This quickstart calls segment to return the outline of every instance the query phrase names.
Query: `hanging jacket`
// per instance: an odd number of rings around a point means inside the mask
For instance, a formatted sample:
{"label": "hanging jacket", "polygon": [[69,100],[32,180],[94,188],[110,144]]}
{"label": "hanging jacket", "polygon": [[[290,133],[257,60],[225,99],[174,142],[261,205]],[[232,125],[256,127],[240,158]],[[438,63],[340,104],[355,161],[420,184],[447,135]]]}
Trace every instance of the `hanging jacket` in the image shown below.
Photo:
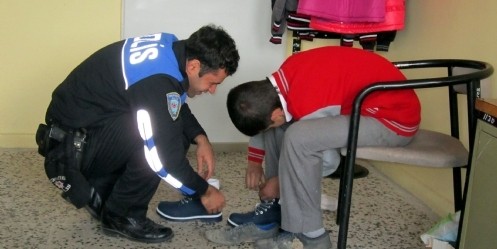
{"label": "hanging jacket", "polygon": [[385,0],[308,0],[300,0],[298,4],[297,11],[298,13],[305,14],[326,19],[335,22],[353,23],[362,22],[383,22],[385,19]]}
{"label": "hanging jacket", "polygon": [[349,23],[332,21],[328,19],[313,16],[309,26],[314,29],[323,31],[334,32],[344,34],[352,34],[375,33],[385,31],[401,30],[404,28],[405,10],[405,4],[404,0],[386,0],[385,15],[385,20],[382,22],[359,22]]}

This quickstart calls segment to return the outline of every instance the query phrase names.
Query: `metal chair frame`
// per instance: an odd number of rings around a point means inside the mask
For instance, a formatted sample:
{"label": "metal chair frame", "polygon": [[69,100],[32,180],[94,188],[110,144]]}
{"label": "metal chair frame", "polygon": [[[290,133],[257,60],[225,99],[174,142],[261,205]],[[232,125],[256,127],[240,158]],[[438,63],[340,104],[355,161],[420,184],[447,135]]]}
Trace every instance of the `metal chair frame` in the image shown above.
{"label": "metal chair frame", "polygon": [[[449,100],[451,131],[453,137],[459,138],[459,130],[457,100],[457,93],[454,88],[454,85],[465,84],[466,88],[468,116],[469,142],[469,156],[467,166],[466,176],[469,176],[471,165],[471,155],[473,151],[474,135],[476,124],[476,118],[475,103],[476,99],[480,97],[480,80],[489,77],[493,72],[493,67],[489,64],[485,62],[472,60],[452,59],[436,59],[434,60],[422,60],[394,62],[395,66],[400,69],[439,68],[447,68],[447,72],[448,76],[422,79],[414,79],[402,81],[390,82],[379,82],[368,86],[361,90],[356,96],[353,104],[349,129],[346,161],[340,181],[339,198],[339,203],[337,213],[337,222],[339,225],[339,230],[337,248],[342,249],[346,248],[353,184],[353,173],[356,157],[357,144],[361,105],[364,99],[373,92],[378,91],[405,89],[418,89],[427,88],[448,87],[449,91]],[[455,209],[458,210],[463,209],[464,202],[467,189],[467,181],[469,177],[466,177],[466,182],[464,186],[464,195],[461,191],[461,168],[453,168]],[[477,71],[460,75],[453,75],[453,69],[458,67],[476,69]]]}

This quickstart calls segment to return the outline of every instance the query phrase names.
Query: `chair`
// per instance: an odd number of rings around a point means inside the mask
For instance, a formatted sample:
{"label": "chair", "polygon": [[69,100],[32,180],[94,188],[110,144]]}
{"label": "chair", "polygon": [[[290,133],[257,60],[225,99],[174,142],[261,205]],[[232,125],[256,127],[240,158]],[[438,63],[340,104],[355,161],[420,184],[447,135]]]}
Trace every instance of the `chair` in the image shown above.
{"label": "chair", "polygon": [[[345,166],[340,181],[337,221],[339,225],[338,244],[337,248],[342,249],[346,248],[353,182],[353,172],[356,158],[370,160],[391,162],[402,164],[429,167],[446,167],[453,168],[455,210],[459,210],[463,207],[464,199],[463,191],[467,188],[461,189],[461,167],[470,168],[471,159],[476,123],[475,100],[480,97],[480,80],[489,77],[493,72],[493,67],[485,62],[469,60],[449,59],[441,59],[437,60],[426,60],[395,62],[396,67],[402,70],[408,69],[447,68],[447,76],[385,83],[379,82],[364,88],[356,95],[351,116],[347,148],[343,148],[341,153],[346,156]],[[364,99],[372,92],[399,89],[412,89],[448,87],[451,135],[433,131],[421,129],[415,136],[411,143],[403,147],[357,147],[357,143],[361,105]],[[457,96],[461,83],[465,86],[468,114],[469,152],[459,139],[459,132]],[[461,75],[453,75],[454,68],[472,69],[472,71]]]}

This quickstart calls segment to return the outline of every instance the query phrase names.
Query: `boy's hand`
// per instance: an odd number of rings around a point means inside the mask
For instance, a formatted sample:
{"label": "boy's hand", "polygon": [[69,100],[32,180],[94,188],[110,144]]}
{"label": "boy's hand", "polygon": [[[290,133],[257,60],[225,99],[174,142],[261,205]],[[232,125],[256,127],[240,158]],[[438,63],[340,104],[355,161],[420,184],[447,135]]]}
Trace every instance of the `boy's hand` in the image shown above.
{"label": "boy's hand", "polygon": [[265,178],[263,169],[262,164],[253,162],[252,161],[248,161],[248,165],[246,171],[246,188],[253,190],[259,190],[259,186],[264,183]]}
{"label": "boy's hand", "polygon": [[276,176],[269,179],[263,184],[260,187],[259,196],[261,200],[271,200],[277,198],[279,198],[280,194],[279,187],[279,178]]}

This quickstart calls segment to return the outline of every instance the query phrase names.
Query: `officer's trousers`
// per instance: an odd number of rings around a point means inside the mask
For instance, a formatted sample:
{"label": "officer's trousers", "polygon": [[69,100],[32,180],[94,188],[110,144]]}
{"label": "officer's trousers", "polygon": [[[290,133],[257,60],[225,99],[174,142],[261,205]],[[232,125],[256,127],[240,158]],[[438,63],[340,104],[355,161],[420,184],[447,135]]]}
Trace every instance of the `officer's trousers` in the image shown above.
{"label": "officer's trousers", "polygon": [[107,209],[119,215],[128,217],[145,218],[149,203],[157,189],[160,179],[153,170],[149,167],[145,158],[143,141],[140,136],[136,124],[136,120],[130,115],[122,115],[115,118],[106,120],[105,124],[98,128],[88,129],[88,142],[86,151],[83,158],[83,173],[87,179],[91,186],[95,188],[101,197]]}

